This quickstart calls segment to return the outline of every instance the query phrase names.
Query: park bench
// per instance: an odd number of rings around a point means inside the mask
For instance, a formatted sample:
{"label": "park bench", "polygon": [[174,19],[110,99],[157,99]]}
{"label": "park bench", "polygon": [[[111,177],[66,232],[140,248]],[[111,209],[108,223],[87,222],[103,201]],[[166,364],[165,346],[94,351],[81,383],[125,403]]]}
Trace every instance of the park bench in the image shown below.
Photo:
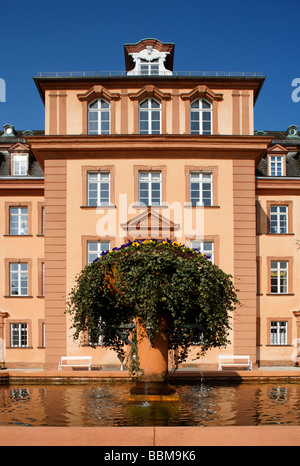
{"label": "park bench", "polygon": [[91,370],[92,361],[92,357],[90,356],[75,356],[73,357],[61,357],[61,360],[58,366],[58,370],[61,371],[63,366],[64,367],[88,367],[88,370]]}
{"label": "park bench", "polygon": [[221,371],[223,367],[236,367],[234,366],[241,367],[247,367],[251,372],[252,368],[252,363],[249,356],[222,355],[220,355],[219,358],[219,365],[218,370]]}

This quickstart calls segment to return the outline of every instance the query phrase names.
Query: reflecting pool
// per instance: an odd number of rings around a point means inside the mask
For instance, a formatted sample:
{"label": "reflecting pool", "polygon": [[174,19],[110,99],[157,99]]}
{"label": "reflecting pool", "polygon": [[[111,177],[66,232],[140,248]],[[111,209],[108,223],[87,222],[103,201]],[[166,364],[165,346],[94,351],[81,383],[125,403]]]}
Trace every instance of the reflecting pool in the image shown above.
{"label": "reflecting pool", "polygon": [[179,402],[172,403],[146,402],[133,403],[126,401],[132,384],[103,382],[83,385],[22,385],[0,386],[0,425],[45,426],[82,426],[86,427],[115,426],[248,426],[271,425],[300,425],[300,384],[284,384],[276,383],[228,385],[216,385],[196,383],[174,385],[179,395]]}

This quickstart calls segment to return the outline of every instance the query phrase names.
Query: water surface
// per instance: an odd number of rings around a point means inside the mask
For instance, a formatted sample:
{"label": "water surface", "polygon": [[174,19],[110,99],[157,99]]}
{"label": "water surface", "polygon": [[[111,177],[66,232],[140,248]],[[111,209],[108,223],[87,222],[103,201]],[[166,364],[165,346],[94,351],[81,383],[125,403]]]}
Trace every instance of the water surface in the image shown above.
{"label": "water surface", "polygon": [[11,425],[34,426],[82,426],[86,427],[115,426],[242,426],[281,425],[300,426],[300,384],[282,384],[278,383],[227,385],[214,385],[197,383],[186,385],[174,385],[181,399],[176,403],[141,402],[129,403],[127,399],[132,383],[116,383],[102,382],[84,385],[28,385],[0,386],[0,426]]}

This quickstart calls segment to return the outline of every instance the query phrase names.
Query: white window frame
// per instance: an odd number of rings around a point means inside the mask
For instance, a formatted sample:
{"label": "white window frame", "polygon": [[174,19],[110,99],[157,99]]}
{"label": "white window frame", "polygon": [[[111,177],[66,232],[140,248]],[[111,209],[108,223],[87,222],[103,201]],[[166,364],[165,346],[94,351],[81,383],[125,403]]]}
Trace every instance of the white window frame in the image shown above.
{"label": "white window frame", "polygon": [[[100,257],[101,253],[105,251],[110,250],[110,242],[108,241],[87,241],[87,265],[91,264],[91,263],[99,257]],[[91,245],[96,245],[95,251],[91,250]]]}
{"label": "white window frame", "polygon": [[[139,205],[150,206],[160,206],[162,203],[162,174],[160,171],[146,172],[140,171],[139,174]],[[154,193],[158,191],[157,189],[154,189],[154,185],[159,184],[159,196],[153,197]],[[142,190],[141,187],[142,184],[146,186]],[[145,192],[147,196],[141,194]],[[146,198],[149,202],[145,202]]]}
{"label": "white window frame", "polygon": [[[10,207],[9,211],[10,219],[10,235],[28,235],[28,207],[24,206],[22,207]],[[12,226],[15,223],[16,226]],[[13,222],[13,220],[17,221]]]}
{"label": "white window frame", "polygon": [[[15,263],[11,262],[10,265],[10,296],[14,297],[19,296],[28,296],[28,288],[29,284],[28,275],[28,263],[23,262],[19,263]],[[26,282],[26,285],[23,283]],[[14,289],[13,287],[14,284]]]}
{"label": "white window frame", "polygon": [[[111,126],[111,109],[110,102],[104,99],[97,99],[89,104],[88,109],[88,134],[95,135],[105,135],[110,134]],[[91,129],[91,123],[97,123],[97,129]],[[91,107],[97,104],[97,107],[93,108]],[[108,114],[108,119],[104,117]],[[103,127],[105,122],[105,128]],[[108,122],[108,127],[107,125]]]}
{"label": "white window frame", "polygon": [[159,59],[154,59],[151,61],[150,62],[146,60],[142,59],[140,59],[140,74],[143,76],[149,75],[153,76],[161,74],[160,73],[160,68]]}
{"label": "white window frame", "polygon": [[[161,134],[161,114],[162,116],[161,108],[161,104],[158,100],[151,98],[147,98],[149,99],[145,99],[139,103],[139,134]],[[147,129],[142,129],[141,127],[143,122],[147,122]],[[159,123],[159,128],[153,128],[153,125],[158,121]],[[159,116],[159,119],[154,119],[154,116],[157,112]],[[158,107],[153,106],[154,101],[158,106]],[[146,104],[147,102],[147,107],[141,105]]]}
{"label": "white window frame", "polygon": [[271,205],[270,208],[270,233],[277,234],[287,234],[288,232],[288,206],[276,205]]}
{"label": "white window frame", "polygon": [[202,254],[206,254],[208,256],[208,260],[210,260],[214,265],[214,242],[212,241],[200,241],[194,240],[192,241],[191,242],[191,248],[195,250],[200,250],[198,251]]}
{"label": "white window frame", "polygon": [[273,176],[275,177],[279,176],[283,176],[283,156],[269,156],[269,176]]}
{"label": "white window frame", "polygon": [[[195,171],[190,171],[189,175],[190,189],[190,202],[192,206],[213,206],[213,175],[211,172]],[[199,196],[195,197],[192,193],[196,191],[199,191]],[[204,196],[204,192],[210,192],[210,197]],[[209,184],[210,188],[204,190],[205,184]],[[198,188],[192,187],[193,184],[198,184]]]}
{"label": "white window frame", "polygon": [[270,324],[270,345],[275,346],[282,346],[287,345],[287,341],[288,323],[287,321],[280,321],[272,320]]}
{"label": "white window frame", "polygon": [[[109,206],[110,204],[111,179],[109,171],[101,171],[95,172],[91,171],[87,173],[87,200],[88,206]],[[96,190],[91,190],[91,184],[96,184]],[[91,197],[91,191],[96,192],[96,197]],[[108,189],[104,189],[106,184],[108,184]],[[103,194],[108,192],[108,196]],[[94,179],[90,179],[93,175]],[[96,199],[96,204],[95,202]]]}
{"label": "white window frame", "polygon": [[[190,105],[190,128],[191,134],[202,135],[212,135],[212,104],[204,99],[197,99],[192,101]],[[210,122],[210,129],[204,129],[205,123]],[[209,113],[209,120],[204,120],[204,113]],[[197,123],[197,129],[193,128],[193,123]],[[204,105],[208,105],[210,107],[205,108]],[[192,106],[198,104],[198,107],[194,107]]]}
{"label": "white window frame", "polygon": [[13,176],[27,176],[28,174],[28,154],[12,154],[12,168]]}
{"label": "white window frame", "polygon": [[19,348],[24,347],[28,347],[28,324],[26,323],[11,323],[10,325],[11,339],[11,347]]}
{"label": "white window frame", "polygon": [[270,268],[271,278],[270,276],[271,282],[271,294],[288,294],[288,271],[289,261],[273,261],[272,259]]}

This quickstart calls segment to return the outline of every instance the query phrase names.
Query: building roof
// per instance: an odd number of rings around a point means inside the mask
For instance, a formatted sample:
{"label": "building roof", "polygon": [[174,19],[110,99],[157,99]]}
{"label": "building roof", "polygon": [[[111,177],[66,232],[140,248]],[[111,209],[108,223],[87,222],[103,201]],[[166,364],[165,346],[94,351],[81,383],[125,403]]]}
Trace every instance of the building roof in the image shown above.
{"label": "building roof", "polygon": [[[271,146],[271,148],[278,144],[287,150],[286,155],[286,177],[300,177],[300,134],[297,130],[295,137],[288,135],[288,131],[256,131],[255,135],[271,136],[273,139]],[[268,176],[268,159],[266,154],[262,159],[259,164],[256,170],[256,177],[264,177]]]}
{"label": "building roof", "polygon": [[[26,141],[24,138],[26,131],[14,131],[14,136],[3,136],[4,132],[2,130],[0,133],[0,177],[8,177],[12,178],[11,171],[11,154],[9,150],[13,145],[18,144],[22,144],[26,145]],[[29,155],[28,166],[28,173],[26,178],[44,178],[44,173],[41,167],[36,159],[30,152],[28,148]],[[44,135],[44,131],[33,131],[34,135]]]}

